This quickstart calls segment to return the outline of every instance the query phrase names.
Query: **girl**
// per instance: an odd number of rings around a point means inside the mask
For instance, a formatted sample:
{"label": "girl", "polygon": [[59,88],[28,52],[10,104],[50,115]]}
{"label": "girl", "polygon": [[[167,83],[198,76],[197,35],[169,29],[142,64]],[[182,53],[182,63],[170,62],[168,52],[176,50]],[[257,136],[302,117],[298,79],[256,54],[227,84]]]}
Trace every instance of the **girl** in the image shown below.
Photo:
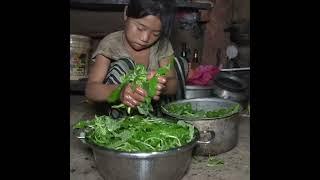
{"label": "girl", "polygon": [[[124,16],[125,26],[124,30],[112,33],[102,39],[92,56],[93,64],[89,74],[85,92],[88,99],[97,102],[105,102],[107,98],[117,87],[121,83],[119,78],[125,74],[137,64],[141,64],[145,66],[149,73],[148,78],[152,77],[157,69],[168,64],[170,58],[174,53],[171,44],[168,39],[170,34],[174,19],[174,12],[175,10],[174,1],[170,0],[130,0],[124,11]],[[177,88],[176,71],[172,67],[168,74],[164,77],[158,77],[157,94],[152,98],[158,102],[161,94],[170,95],[175,95]],[[134,108],[144,101],[144,97],[147,95],[145,90],[140,87],[132,89],[130,84],[123,89],[121,94],[120,101],[127,106]]]}

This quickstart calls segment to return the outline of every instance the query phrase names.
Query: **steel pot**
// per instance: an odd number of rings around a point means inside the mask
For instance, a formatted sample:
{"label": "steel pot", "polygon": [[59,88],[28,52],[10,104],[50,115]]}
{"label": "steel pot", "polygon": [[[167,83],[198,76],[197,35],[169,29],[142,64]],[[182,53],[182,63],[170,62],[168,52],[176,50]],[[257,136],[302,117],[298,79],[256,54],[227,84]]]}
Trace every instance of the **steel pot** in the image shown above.
{"label": "steel pot", "polygon": [[194,148],[197,144],[210,143],[212,138],[207,141],[199,141],[199,132],[196,128],[194,140],[185,145],[178,148],[171,149],[167,151],[146,153],[130,153],[117,151],[112,149],[104,148],[85,142],[84,139],[81,139],[82,142],[90,146],[93,151],[94,158],[98,171],[102,176],[106,180],[178,180],[182,178],[185,174],[189,167],[192,160],[192,155]]}
{"label": "steel pot", "polygon": [[229,72],[220,72],[215,78],[213,88],[213,95],[219,98],[221,98],[233,101],[240,103],[242,107],[246,107],[248,103],[248,99],[249,99],[247,92],[248,85],[245,80],[242,79]]}
{"label": "steel pot", "polygon": [[213,97],[213,86],[202,86],[190,85],[186,85],[185,88],[185,99],[199,98],[208,97]]}
{"label": "steel pot", "polygon": [[198,118],[198,119],[182,117],[172,113],[167,110],[169,105],[174,104],[191,103],[193,109],[203,110],[207,111],[211,111],[215,109],[226,108],[239,103],[219,98],[194,98],[196,99],[181,100],[170,103],[162,107],[162,112],[173,119],[178,120],[183,120],[194,125],[200,132],[200,140],[212,139],[210,143],[205,144],[203,143],[196,146],[194,153],[197,155],[215,155],[226,152],[230,150],[236,146],[238,142],[238,129],[240,117],[239,112],[227,117],[217,119],[211,118]]}

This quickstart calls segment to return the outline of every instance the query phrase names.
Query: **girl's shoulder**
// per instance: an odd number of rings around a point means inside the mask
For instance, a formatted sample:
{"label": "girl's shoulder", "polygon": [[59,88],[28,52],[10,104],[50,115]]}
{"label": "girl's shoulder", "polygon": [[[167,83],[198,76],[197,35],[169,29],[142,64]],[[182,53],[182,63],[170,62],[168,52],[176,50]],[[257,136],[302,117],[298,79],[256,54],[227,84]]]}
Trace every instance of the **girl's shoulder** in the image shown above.
{"label": "girl's shoulder", "polygon": [[123,31],[118,31],[111,33],[106,36],[100,41],[98,46],[92,55],[92,58],[94,58],[99,54],[101,54],[108,58],[116,60],[117,59],[123,57],[128,57],[128,55],[123,45]]}
{"label": "girl's shoulder", "polygon": [[121,30],[122,31],[117,31],[109,34],[104,37],[100,42],[100,44],[109,44],[114,45],[114,43],[120,43],[122,41],[122,37],[123,31]]}
{"label": "girl's shoulder", "polygon": [[156,57],[157,55],[159,59],[161,59],[171,55],[174,53],[173,48],[169,39],[166,38],[161,41],[163,42],[156,42],[158,43],[154,46],[152,51],[156,54]]}

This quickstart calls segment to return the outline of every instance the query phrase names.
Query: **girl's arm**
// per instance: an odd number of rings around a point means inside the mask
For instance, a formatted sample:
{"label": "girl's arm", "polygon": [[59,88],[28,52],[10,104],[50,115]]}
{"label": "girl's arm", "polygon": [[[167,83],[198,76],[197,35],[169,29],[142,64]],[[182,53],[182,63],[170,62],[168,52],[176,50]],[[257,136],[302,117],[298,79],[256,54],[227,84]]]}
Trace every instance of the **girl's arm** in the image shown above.
{"label": "girl's arm", "polygon": [[[177,81],[176,72],[174,67],[173,65],[170,69],[170,71],[168,73],[164,78],[166,78],[166,81],[165,86],[162,90],[162,93],[166,95],[175,95],[177,90]],[[160,62],[160,67],[162,67],[168,64],[171,57],[167,57],[169,58],[162,59]]]}
{"label": "girl's arm", "polygon": [[104,102],[106,101],[108,96],[112,93],[112,91],[116,89],[118,85],[109,85],[103,84],[103,82],[107,73],[107,71],[110,65],[110,60],[107,58],[101,55],[97,55],[95,63],[91,66],[88,76],[88,80],[86,85],[85,94],[88,99],[93,101],[100,102]]}

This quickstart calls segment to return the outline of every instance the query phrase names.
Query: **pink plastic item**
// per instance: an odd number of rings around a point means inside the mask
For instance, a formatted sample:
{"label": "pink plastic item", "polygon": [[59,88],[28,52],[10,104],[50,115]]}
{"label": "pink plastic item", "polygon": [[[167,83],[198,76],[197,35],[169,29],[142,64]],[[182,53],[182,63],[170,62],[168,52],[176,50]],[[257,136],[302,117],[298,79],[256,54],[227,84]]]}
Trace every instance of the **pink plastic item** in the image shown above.
{"label": "pink plastic item", "polygon": [[219,68],[212,65],[200,65],[195,69],[190,71],[188,75],[187,82],[188,85],[196,85],[205,86],[210,85],[211,80],[215,77],[215,75],[219,73],[220,71],[220,69]]}

